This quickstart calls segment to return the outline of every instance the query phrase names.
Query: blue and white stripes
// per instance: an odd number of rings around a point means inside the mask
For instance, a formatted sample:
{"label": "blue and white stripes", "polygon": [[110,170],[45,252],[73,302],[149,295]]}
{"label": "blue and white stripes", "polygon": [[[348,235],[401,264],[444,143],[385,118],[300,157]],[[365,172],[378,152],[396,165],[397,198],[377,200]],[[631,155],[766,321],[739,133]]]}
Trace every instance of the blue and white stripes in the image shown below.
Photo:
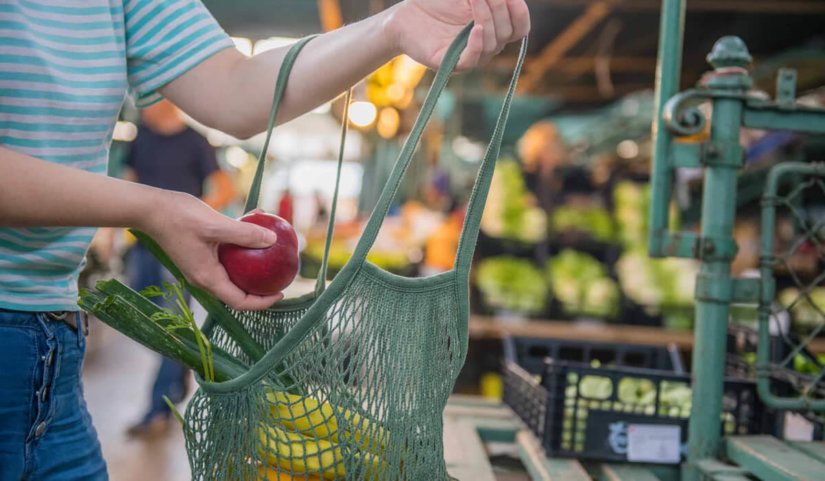
{"label": "blue and white stripes", "polygon": [[[0,145],[31,156],[105,175],[113,127],[127,90],[131,90],[139,105],[148,105],[159,98],[158,89],[217,51],[232,46],[232,42],[198,0],[0,0]],[[92,228],[36,228],[20,229],[0,228],[0,308],[23,310],[76,310],[77,278],[94,232]]]}

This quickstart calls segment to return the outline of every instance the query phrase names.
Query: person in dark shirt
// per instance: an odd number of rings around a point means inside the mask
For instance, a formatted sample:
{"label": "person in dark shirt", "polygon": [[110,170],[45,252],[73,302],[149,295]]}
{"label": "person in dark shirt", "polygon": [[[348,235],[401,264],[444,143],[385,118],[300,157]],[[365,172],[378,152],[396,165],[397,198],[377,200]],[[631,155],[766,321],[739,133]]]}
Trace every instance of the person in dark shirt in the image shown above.
{"label": "person in dark shirt", "polygon": [[[133,181],[159,188],[187,193],[200,198],[216,210],[225,206],[234,196],[234,190],[228,176],[219,168],[214,149],[203,136],[186,125],[176,107],[167,100],[163,100],[141,111],[141,125],[125,160],[126,171],[124,177]],[[171,419],[171,410],[164,401],[163,395],[176,403],[184,401],[188,388],[188,372],[184,366],[167,358],[163,358],[156,376],[152,390],[149,409],[138,423],[128,429],[128,435],[135,436],[153,434],[165,431]],[[162,286],[163,282],[175,282],[173,276],[140,244],[136,244],[129,255],[130,279],[133,288],[139,291],[151,285]],[[204,196],[205,186],[209,186],[209,195]]]}

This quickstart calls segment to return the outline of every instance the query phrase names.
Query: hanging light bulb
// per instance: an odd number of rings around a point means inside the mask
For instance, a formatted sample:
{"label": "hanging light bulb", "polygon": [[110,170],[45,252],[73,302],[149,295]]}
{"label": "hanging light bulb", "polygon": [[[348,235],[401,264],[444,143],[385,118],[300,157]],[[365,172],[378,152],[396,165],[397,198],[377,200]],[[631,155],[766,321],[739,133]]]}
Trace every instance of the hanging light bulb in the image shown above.
{"label": "hanging light bulb", "polygon": [[357,127],[366,127],[372,124],[375,120],[377,116],[377,111],[376,107],[373,103],[365,101],[357,101],[350,104],[348,110],[348,116],[350,121]]}
{"label": "hanging light bulb", "polygon": [[387,107],[382,109],[378,117],[377,130],[381,137],[389,139],[395,136],[399,128],[400,122],[400,116],[397,110],[391,107]]}

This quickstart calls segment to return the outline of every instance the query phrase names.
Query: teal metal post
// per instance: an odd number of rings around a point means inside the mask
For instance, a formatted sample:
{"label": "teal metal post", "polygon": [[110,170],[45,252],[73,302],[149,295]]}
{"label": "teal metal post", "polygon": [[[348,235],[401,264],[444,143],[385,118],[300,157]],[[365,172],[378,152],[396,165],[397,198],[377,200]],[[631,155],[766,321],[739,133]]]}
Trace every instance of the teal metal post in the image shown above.
{"label": "teal metal post", "polygon": [[[704,179],[700,245],[698,253],[703,262],[697,279],[696,294],[696,320],[692,367],[693,387],[691,416],[689,421],[688,462],[683,471],[683,481],[700,481],[702,477],[695,467],[698,461],[708,458],[716,458],[720,450],[721,420],[728,317],[733,285],[730,272],[733,251],[717,248],[732,241],[736,207],[737,169],[742,165],[742,147],[738,144],[744,108],[742,99],[717,97],[713,101],[711,137],[704,151]],[[721,92],[744,93],[751,83],[745,67],[751,60],[744,43],[736,37],[726,37],[717,42],[708,59],[716,70],[705,77],[705,87]]]}
{"label": "teal metal post", "polygon": [[668,228],[668,217],[671,198],[671,189],[673,170],[667,159],[672,141],[672,134],[663,127],[663,113],[666,102],[677,93],[679,86],[683,41],[685,6],[685,0],[662,0],[655,89],[655,113],[652,132],[654,147],[653,155],[654,161],[651,179],[652,187],[651,212],[649,235],[649,252],[652,257],[661,257],[665,255],[664,248],[665,234]]}

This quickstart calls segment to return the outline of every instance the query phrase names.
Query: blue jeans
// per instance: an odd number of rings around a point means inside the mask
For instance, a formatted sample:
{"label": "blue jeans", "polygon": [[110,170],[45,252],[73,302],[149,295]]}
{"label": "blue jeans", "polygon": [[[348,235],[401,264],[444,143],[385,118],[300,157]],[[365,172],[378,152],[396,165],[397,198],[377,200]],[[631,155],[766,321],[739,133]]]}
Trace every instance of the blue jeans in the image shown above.
{"label": "blue jeans", "polygon": [[[144,416],[143,422],[147,422],[156,415],[171,415],[171,411],[162,396],[167,396],[172,401],[176,403],[183,401],[186,397],[188,369],[181,364],[163,356],[152,389],[149,408]],[[143,245],[137,243],[129,253],[129,273],[131,288],[140,291],[152,285],[161,287],[163,282],[176,283],[175,279]],[[151,298],[155,302],[167,308],[159,298]],[[188,292],[184,292],[187,302],[189,298]]]}
{"label": "blue jeans", "polygon": [[107,481],[108,477],[99,442],[84,400],[81,379],[81,370],[85,349],[85,339],[82,328],[77,330],[62,322],[49,320],[44,314],[0,310],[0,481]]}

